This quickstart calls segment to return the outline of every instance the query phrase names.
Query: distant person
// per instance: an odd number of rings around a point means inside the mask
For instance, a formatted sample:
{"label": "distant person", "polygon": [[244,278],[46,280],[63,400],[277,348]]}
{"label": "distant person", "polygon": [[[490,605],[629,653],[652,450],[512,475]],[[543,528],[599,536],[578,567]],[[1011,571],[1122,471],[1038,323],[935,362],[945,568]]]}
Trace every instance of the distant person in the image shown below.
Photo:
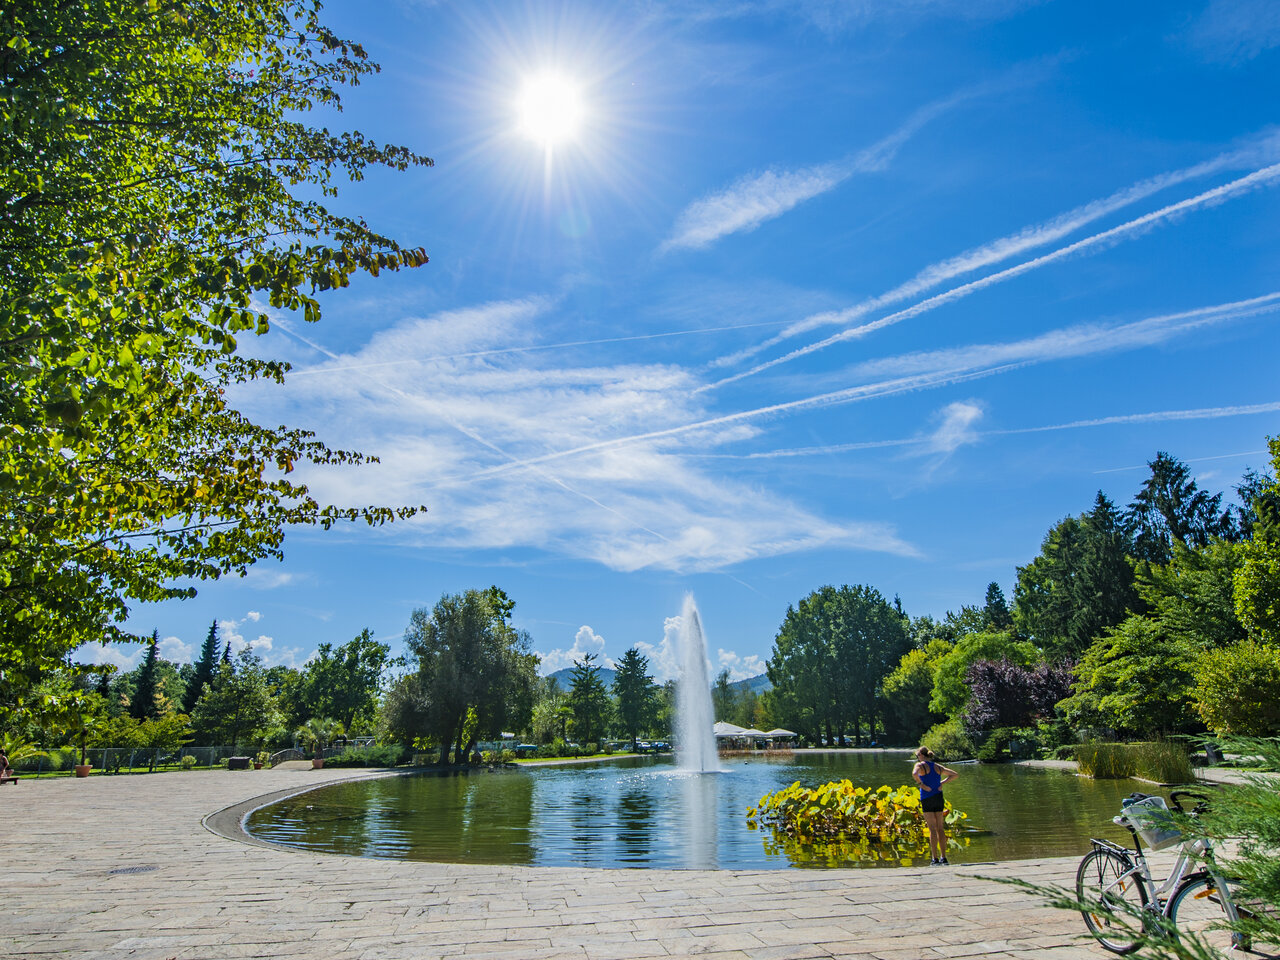
{"label": "distant person", "polygon": [[13,772],[10,767],[8,758],[3,748],[0,748],[0,781],[13,777]]}
{"label": "distant person", "polygon": [[946,854],[945,815],[945,803],[941,784],[955,779],[959,773],[936,762],[935,755],[927,747],[921,746],[916,753],[917,761],[913,768],[913,777],[920,786],[921,807],[928,827],[931,858],[931,865],[948,864]]}

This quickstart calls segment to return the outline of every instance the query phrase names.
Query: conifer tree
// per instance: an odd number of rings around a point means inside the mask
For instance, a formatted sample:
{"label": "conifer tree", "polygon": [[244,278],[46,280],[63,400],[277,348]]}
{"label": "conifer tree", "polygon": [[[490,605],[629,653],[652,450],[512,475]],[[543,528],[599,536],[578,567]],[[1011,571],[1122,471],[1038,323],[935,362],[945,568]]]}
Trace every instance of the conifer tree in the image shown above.
{"label": "conifer tree", "polygon": [[988,584],[983,612],[985,624],[988,630],[1009,630],[1013,625],[1013,619],[1002,590],[998,582],[993,581]]}
{"label": "conifer tree", "polygon": [[160,715],[156,704],[157,686],[158,630],[153,632],[143,664],[138,676],[129,708],[130,715],[139,720],[154,719]]}
{"label": "conifer tree", "polygon": [[195,665],[195,672],[186,689],[183,704],[183,711],[190,715],[206,685],[212,681],[217,669],[219,642],[217,632],[217,623],[215,619],[210,627],[202,648],[200,658]]}

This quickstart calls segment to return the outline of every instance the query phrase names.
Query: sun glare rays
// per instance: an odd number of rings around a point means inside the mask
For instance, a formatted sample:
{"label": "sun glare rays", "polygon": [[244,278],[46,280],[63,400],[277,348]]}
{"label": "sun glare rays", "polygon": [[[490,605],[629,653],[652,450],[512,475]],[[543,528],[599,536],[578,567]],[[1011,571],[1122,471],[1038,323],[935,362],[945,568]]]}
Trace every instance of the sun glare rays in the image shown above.
{"label": "sun glare rays", "polygon": [[553,73],[546,73],[526,78],[517,100],[517,128],[521,134],[540,145],[549,153],[558,145],[574,141],[579,134],[584,122],[585,112],[580,86],[568,77]]}

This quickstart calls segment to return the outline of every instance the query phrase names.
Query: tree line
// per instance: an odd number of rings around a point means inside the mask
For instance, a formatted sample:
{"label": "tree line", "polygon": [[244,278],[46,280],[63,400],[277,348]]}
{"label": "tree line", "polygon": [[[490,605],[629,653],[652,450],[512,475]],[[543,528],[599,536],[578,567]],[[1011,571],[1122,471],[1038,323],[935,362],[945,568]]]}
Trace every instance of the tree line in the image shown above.
{"label": "tree line", "polygon": [[[1149,464],[1149,474],[1125,509],[1099,492],[1089,510],[1062,519],[1045,534],[1039,554],[1017,570],[1012,605],[997,582],[988,585],[982,604],[966,605],[940,619],[912,616],[869,586],[822,587],[788,609],[767,666],[773,686],[759,705],[765,721],[800,731],[814,743],[925,742],[946,755],[998,755],[1013,740],[1049,751],[1088,738],[1155,738],[1209,731],[1237,735],[1280,734],[1280,488],[1272,475],[1248,471],[1236,487],[1239,506],[1198,486],[1186,464],[1161,451]],[[1280,472],[1280,441],[1270,440],[1273,467]]]}

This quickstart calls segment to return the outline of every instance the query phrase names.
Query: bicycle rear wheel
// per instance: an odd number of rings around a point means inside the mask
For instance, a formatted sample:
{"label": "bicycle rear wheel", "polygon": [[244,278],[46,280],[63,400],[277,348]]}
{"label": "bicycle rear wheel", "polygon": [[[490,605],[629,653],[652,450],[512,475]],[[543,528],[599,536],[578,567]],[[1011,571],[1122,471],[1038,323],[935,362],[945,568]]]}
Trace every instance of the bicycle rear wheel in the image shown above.
{"label": "bicycle rear wheel", "polygon": [[1078,869],[1076,891],[1085,923],[1090,932],[1105,949],[1120,955],[1131,953],[1141,945],[1144,926],[1143,921],[1147,899],[1146,888],[1127,859],[1110,850],[1096,849],[1084,857]]}
{"label": "bicycle rear wheel", "polygon": [[1174,896],[1169,913],[1176,935],[1181,939],[1193,934],[1218,954],[1223,954],[1232,949],[1234,943],[1240,943],[1243,949],[1249,949],[1249,944],[1240,940],[1240,934],[1234,934],[1229,928],[1221,891],[1216,881],[1208,874],[1201,873],[1194,875],[1185,882]]}

